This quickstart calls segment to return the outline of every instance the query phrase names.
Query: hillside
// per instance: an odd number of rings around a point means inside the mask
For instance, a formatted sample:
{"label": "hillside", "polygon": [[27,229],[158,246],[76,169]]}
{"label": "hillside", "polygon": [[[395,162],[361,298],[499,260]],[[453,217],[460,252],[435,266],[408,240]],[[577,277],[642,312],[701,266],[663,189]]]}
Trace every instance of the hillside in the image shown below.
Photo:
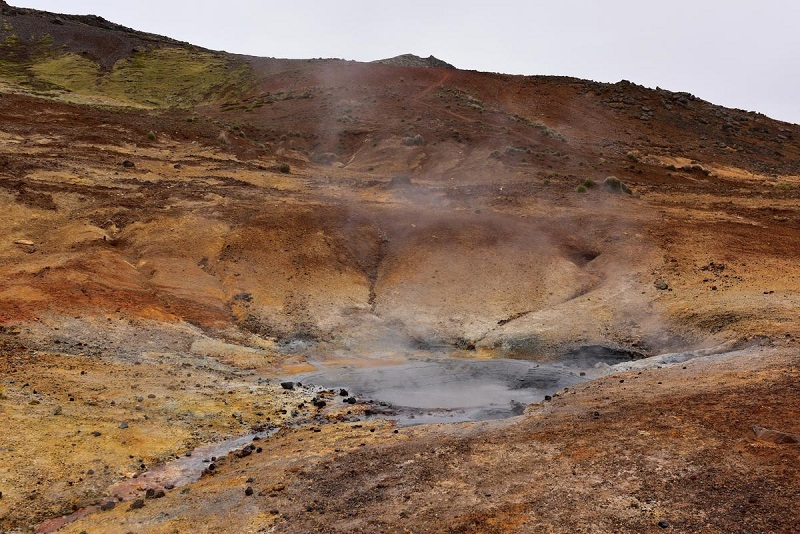
{"label": "hillside", "polygon": [[[376,62],[258,58],[216,52],[133,30],[96,17],[47,13],[0,4],[0,222],[0,412],[12,431],[0,438],[0,531],[87,532],[307,531],[692,531],[791,532],[798,516],[800,266],[800,126],[714,105],[687,93],[558,77],[500,75],[458,70],[438,63]],[[499,421],[402,426],[462,413],[440,403],[498,388],[473,366],[499,366],[515,401]],[[251,449],[218,456],[211,444],[260,432]],[[203,478],[180,475],[174,462],[192,451]],[[386,380],[368,396],[356,374],[376,369],[366,380]],[[163,499],[143,499],[147,489],[165,491]],[[399,386],[386,377],[400,368]]]}

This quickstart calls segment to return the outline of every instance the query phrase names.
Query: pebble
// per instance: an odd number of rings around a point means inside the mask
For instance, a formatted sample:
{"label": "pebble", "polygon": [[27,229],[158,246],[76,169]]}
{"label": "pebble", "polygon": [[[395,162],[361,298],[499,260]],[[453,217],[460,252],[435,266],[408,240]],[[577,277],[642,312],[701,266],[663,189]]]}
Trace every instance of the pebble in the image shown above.
{"label": "pebble", "polygon": [[52,415],[56,416],[61,414],[62,412],[62,408],[59,404],[59,406],[54,407],[52,411]]}
{"label": "pebble", "polygon": [[129,427],[128,423],[123,421],[124,422],[120,422],[119,427],[121,429],[126,429]]}
{"label": "pebble", "polygon": [[104,503],[100,506],[100,510],[107,511],[112,510],[116,505],[117,504],[113,501],[108,501]]}
{"label": "pebble", "polygon": [[293,390],[294,388],[294,382],[282,382],[281,385],[282,388],[286,390]]}
{"label": "pebble", "polygon": [[245,495],[250,496],[252,496],[254,492],[253,488],[249,486],[248,486],[245,491]]}
{"label": "pebble", "polygon": [[664,520],[662,520],[658,522],[658,526],[663,529],[669,528],[670,524],[666,521]]}
{"label": "pebble", "polygon": [[101,436],[102,435],[101,432],[97,431],[93,431],[91,434],[92,436],[97,437]]}
{"label": "pebble", "polygon": [[133,501],[130,506],[129,510],[134,510],[143,508],[145,505],[145,501],[142,499],[136,499],[138,500]]}

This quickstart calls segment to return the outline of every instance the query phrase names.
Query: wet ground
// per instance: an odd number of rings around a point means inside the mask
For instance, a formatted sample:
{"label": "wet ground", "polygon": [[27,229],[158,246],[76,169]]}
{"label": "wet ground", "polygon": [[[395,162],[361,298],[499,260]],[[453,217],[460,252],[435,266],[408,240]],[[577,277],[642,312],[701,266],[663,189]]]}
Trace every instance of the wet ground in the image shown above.
{"label": "wet ground", "polygon": [[537,402],[564,388],[597,376],[608,366],[633,360],[635,352],[595,345],[571,350],[558,363],[541,363],[507,359],[475,360],[452,357],[442,354],[411,358],[404,362],[390,365],[370,366],[318,364],[318,371],[295,375],[285,379],[308,385],[342,389],[362,400],[370,400],[378,404],[370,413],[392,419],[402,426],[428,423],[478,421],[506,418],[522,414],[526,405]]}

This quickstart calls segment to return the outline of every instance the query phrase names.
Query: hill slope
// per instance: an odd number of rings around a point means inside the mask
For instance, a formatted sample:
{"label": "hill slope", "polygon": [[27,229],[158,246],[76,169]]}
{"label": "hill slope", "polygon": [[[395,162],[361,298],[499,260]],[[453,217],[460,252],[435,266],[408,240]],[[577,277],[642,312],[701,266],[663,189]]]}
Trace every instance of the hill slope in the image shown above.
{"label": "hill slope", "polygon": [[[336,60],[293,60],[229,55],[124,28],[96,17],[59,15],[0,5],[0,196],[3,200],[0,276],[1,409],[15,432],[0,439],[4,472],[0,474],[0,530],[16,531],[107,500],[117,485],[206,443],[276,425],[282,428],[266,454],[233,458],[192,486],[191,499],[176,491],[135,510],[121,505],[67,525],[64,531],[181,529],[180,520],[234,529],[235,521],[286,530],[574,530],[593,523],[607,530],[648,530],[664,517],[688,530],[743,529],[738,510],[749,509],[747,528],[777,531],[797,520],[797,445],[763,440],[749,429],[754,424],[798,435],[796,371],[800,300],[800,127],[665,90],[556,77],[528,77]],[[595,348],[637,355],[743,348],[741,352],[661,369],[632,371],[583,385],[511,422],[401,430],[368,416],[377,408],[365,402],[311,404],[312,392],[281,389],[279,381],[315,366],[374,366],[444,357],[554,361]],[[532,479],[553,485],[549,498]],[[708,495],[711,484],[731,491]]]}

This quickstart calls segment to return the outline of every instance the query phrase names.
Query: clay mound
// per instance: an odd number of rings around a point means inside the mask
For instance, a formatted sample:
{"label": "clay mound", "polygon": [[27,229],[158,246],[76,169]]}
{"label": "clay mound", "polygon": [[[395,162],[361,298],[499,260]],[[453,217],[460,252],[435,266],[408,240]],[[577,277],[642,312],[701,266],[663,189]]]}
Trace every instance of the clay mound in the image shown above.
{"label": "clay mound", "polygon": [[432,55],[426,58],[424,58],[411,54],[404,54],[395,57],[373,61],[375,63],[394,66],[407,67],[430,68],[456,69],[455,66],[437,58]]}

